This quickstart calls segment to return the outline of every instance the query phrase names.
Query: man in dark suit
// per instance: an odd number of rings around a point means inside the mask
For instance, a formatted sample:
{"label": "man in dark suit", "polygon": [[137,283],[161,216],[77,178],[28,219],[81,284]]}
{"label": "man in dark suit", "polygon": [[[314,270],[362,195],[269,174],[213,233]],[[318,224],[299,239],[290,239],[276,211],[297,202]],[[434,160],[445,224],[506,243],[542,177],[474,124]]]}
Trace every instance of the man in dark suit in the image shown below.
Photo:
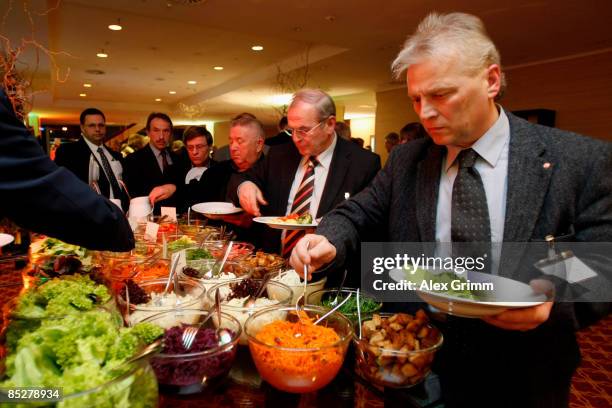
{"label": "man in dark suit", "polygon": [[97,250],[128,251],[134,247],[134,238],[129,224],[119,208],[103,197],[97,194],[71,172],[57,165],[45,154],[36,140],[16,117],[11,105],[4,91],[0,87],[0,198],[0,217],[5,216],[21,226],[74,244]]}
{"label": "man in dark suit", "polygon": [[126,212],[130,203],[122,183],[123,174],[122,157],[119,153],[113,151],[104,145],[104,140],[106,136],[105,115],[99,109],[89,108],[80,113],[80,124],[82,136],[77,142],[60,145],[56,152],[55,161],[57,165],[65,167],[71,171],[84,182],[88,184],[101,194],[110,199],[120,200],[122,207]]}
{"label": "man in dark suit", "polygon": [[[348,197],[357,193],[367,186],[380,168],[380,159],[377,155],[359,148],[353,144],[337,136],[334,129],[336,112],[334,103],[330,96],[319,90],[303,90],[296,93],[288,109],[288,123],[292,133],[293,143],[272,147],[263,161],[255,166],[245,174],[247,181],[238,186],[237,192],[240,203],[247,213],[256,216],[262,215],[281,216],[293,213],[309,213],[315,218],[321,217]],[[289,254],[296,242],[301,238],[302,234],[295,231],[283,233],[281,246],[281,232],[266,227],[261,235],[261,244],[267,251],[276,252],[280,249],[282,254]]]}
{"label": "man in dark suit", "polygon": [[172,207],[181,206],[176,192],[178,187],[184,184],[184,179],[182,159],[176,155],[168,148],[172,135],[173,124],[169,116],[163,113],[155,112],[149,115],[146,125],[147,136],[150,140],[148,145],[127,157],[125,161],[125,174],[124,179],[131,197],[148,196],[154,207],[155,214],[159,214],[161,206]]}
{"label": "man in dark suit", "polygon": [[[612,241],[612,148],[609,144],[559,130],[531,124],[508,113],[494,102],[502,91],[503,80],[498,52],[478,17],[454,12],[447,15],[430,14],[419,26],[415,34],[409,38],[392,66],[398,75],[406,71],[408,92],[415,110],[430,136],[395,148],[384,168],[367,189],[342,205],[323,219],[315,235],[307,235],[293,251],[290,262],[298,270],[307,264],[311,272],[350,259],[357,249],[364,231],[378,225],[385,225],[391,242],[467,242],[464,225],[483,242],[526,242],[542,240],[548,235],[558,237],[572,233],[571,241]],[[445,407],[567,407],[571,377],[580,359],[574,333],[576,320],[573,304],[546,302],[536,306],[506,311],[480,320],[449,317],[445,329],[444,345],[437,357]]]}
{"label": "man in dark suit", "polygon": [[288,124],[288,120],[286,116],[283,116],[280,120],[278,126],[279,130],[278,134],[265,140],[265,144],[268,146],[275,146],[290,143],[292,142],[291,134],[286,131]]}

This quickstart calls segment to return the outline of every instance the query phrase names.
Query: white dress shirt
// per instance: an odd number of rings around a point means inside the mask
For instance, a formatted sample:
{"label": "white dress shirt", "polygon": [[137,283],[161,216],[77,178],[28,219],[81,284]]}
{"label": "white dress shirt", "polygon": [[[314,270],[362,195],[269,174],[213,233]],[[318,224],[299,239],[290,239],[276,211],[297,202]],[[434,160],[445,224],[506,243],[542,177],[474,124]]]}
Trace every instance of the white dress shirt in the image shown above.
{"label": "white dress shirt", "polygon": [[198,167],[192,167],[187,173],[185,179],[185,184],[189,184],[191,180],[195,179],[198,181],[200,180],[203,174],[203,173],[209,168],[205,166],[202,166]]}
{"label": "white dress shirt", "polygon": [[[321,216],[317,213],[328,174],[337,140],[337,135],[334,134],[333,140],[329,147],[323,152],[316,156],[316,158],[319,163],[315,168],[315,178],[314,187],[310,204],[310,214],[315,218]],[[297,192],[302,181],[306,168],[309,157],[302,157],[302,158],[295,174],[293,183],[289,195],[286,212],[286,215],[290,214],[296,192]]]}
{"label": "white dress shirt", "polygon": [[[487,132],[471,146],[479,155],[474,166],[480,175],[484,186],[491,225],[491,242],[503,242],[504,226],[506,207],[508,162],[510,133],[509,121],[503,109],[499,107],[499,118]],[[453,183],[457,174],[458,166],[455,160],[461,149],[448,149],[446,157],[443,161],[439,189],[436,222],[436,242],[451,242],[451,222],[452,218],[451,209]]]}
{"label": "white dress shirt", "polygon": [[[122,180],[122,175],[123,171],[121,163],[112,156],[105,145],[103,143],[99,146],[94,144],[85,137],[82,137],[93,154],[90,156],[89,171],[89,185],[94,181],[98,182],[100,175],[100,171],[105,172],[103,168],[100,154],[97,148],[102,147],[104,153],[117,180]],[[109,198],[114,199],[113,189],[110,186],[110,179],[107,174],[106,176],[109,181]]]}

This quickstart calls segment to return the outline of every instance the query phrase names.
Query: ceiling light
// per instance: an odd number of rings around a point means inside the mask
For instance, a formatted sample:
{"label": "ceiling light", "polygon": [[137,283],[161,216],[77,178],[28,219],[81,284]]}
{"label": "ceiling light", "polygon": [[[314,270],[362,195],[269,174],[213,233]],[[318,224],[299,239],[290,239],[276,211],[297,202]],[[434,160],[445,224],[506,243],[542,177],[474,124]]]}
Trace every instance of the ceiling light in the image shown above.
{"label": "ceiling light", "polygon": [[250,48],[254,51],[261,51],[265,48],[263,46],[259,45],[255,45]]}
{"label": "ceiling light", "polygon": [[111,24],[107,27],[111,30],[114,31],[118,31],[122,30],[122,27],[120,23],[120,19],[118,19],[116,24]]}
{"label": "ceiling light", "polygon": [[84,83],[83,86],[83,87],[90,88],[92,87],[92,84],[88,83]]}
{"label": "ceiling light", "polygon": [[193,80],[189,80],[187,83],[191,85],[193,85],[197,84],[197,81]]}
{"label": "ceiling light", "polygon": [[85,93],[80,93],[79,96],[81,97],[85,97],[88,95]]}
{"label": "ceiling light", "polygon": [[108,55],[103,49],[95,55],[97,55],[97,57],[102,58],[107,58],[108,56]]}
{"label": "ceiling light", "polygon": [[65,132],[69,129],[65,126],[60,129]]}
{"label": "ceiling light", "polygon": [[160,98],[156,98],[155,100],[156,102],[160,102],[163,100]]}
{"label": "ceiling light", "polygon": [[225,68],[221,66],[216,66],[212,69],[219,71],[223,70]]}
{"label": "ceiling light", "polygon": [[176,91],[169,91],[169,94],[173,94],[172,95],[176,94]]}

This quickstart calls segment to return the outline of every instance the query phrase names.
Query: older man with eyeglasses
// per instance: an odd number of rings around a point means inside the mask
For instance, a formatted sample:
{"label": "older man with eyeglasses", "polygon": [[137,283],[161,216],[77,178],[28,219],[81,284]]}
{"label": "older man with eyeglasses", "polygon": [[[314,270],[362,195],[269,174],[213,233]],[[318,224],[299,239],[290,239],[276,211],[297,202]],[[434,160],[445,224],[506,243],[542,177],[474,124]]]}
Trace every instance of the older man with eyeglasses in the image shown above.
{"label": "older man with eyeglasses", "polygon": [[[380,159],[377,155],[359,148],[355,145],[337,136],[334,129],[336,122],[336,112],[335,105],[331,97],[321,90],[306,89],[295,93],[288,109],[288,131],[292,136],[292,143],[271,147],[267,157],[239,178],[236,183],[240,182],[236,194],[241,206],[251,215],[283,216],[294,213],[302,214],[309,213],[315,218],[319,218],[330,211],[349,196],[353,195],[365,188],[380,169]],[[282,234],[278,231],[265,227],[260,231],[258,244],[268,251],[287,255],[304,234],[298,231],[288,231]]]}

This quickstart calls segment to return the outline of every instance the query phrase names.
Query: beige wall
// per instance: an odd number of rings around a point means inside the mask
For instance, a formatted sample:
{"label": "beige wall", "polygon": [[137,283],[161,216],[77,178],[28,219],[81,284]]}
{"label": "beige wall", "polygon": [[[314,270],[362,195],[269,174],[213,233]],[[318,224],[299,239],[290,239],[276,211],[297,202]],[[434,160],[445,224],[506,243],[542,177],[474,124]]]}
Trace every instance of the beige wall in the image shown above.
{"label": "beige wall", "polygon": [[376,149],[375,153],[380,154],[383,164],[388,156],[385,146],[385,136],[391,132],[398,132],[406,123],[418,121],[418,118],[412,109],[412,105],[407,95],[406,87],[376,93],[376,112],[375,127]]}
{"label": "beige wall", "polygon": [[223,122],[214,122],[214,144],[216,147],[220,147],[224,146],[228,144],[229,140],[230,121]]}
{"label": "beige wall", "polygon": [[[612,51],[600,54],[509,69],[506,73],[508,82],[508,89],[501,103],[507,110],[519,110],[543,108],[556,110],[556,127],[599,138],[612,141],[612,74]],[[377,93],[376,126],[377,153],[381,154],[383,161],[388,157],[384,147],[384,137],[391,131],[398,131],[405,123],[418,120],[407,96],[405,87]]]}
{"label": "beige wall", "polygon": [[501,102],[504,107],[510,110],[517,110],[541,108],[556,110],[556,127],[595,137],[612,141],[612,52],[520,68],[512,69],[507,72],[508,90]]}

